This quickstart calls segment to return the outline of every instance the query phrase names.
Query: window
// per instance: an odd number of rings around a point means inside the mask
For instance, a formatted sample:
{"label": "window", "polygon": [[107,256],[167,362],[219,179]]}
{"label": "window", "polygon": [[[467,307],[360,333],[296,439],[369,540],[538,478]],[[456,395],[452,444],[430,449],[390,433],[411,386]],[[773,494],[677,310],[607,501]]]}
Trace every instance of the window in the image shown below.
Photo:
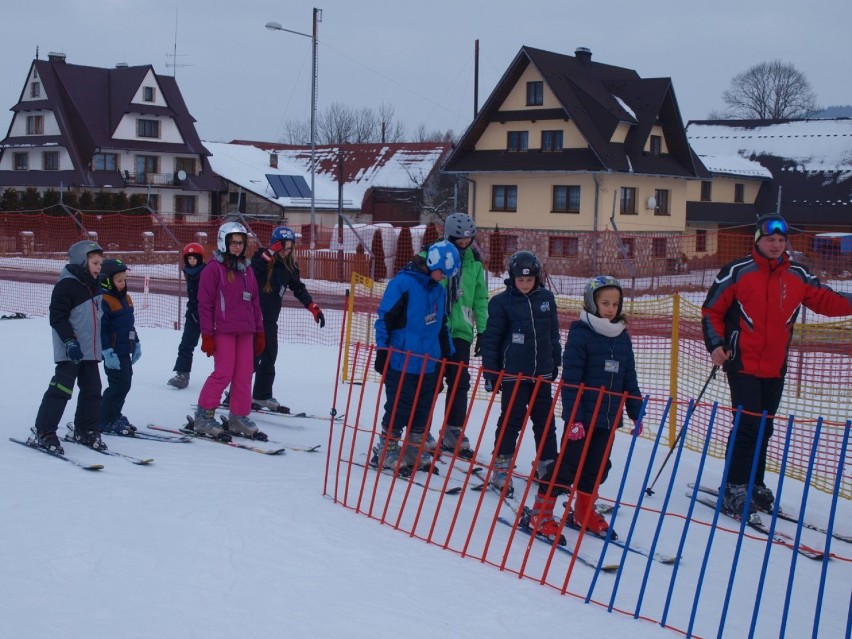
{"label": "window", "polygon": [[195,214],[197,211],[197,196],[187,195],[176,195],[174,201],[175,213],[180,214]]}
{"label": "window", "polygon": [[175,172],[183,170],[188,175],[196,175],[196,162],[195,158],[176,157],[175,160]]}
{"label": "window", "polygon": [[30,98],[36,98],[40,97],[40,92],[41,86],[39,82],[32,82],[30,86]]}
{"label": "window", "polygon": [[667,258],[667,238],[663,237],[656,237],[652,239],[652,254],[653,258]]}
{"label": "window", "polygon": [[528,131],[509,131],[507,135],[507,150],[511,152],[519,152],[528,150]]}
{"label": "window", "polygon": [[160,138],[160,124],[159,120],[137,119],[137,137],[154,138]]}
{"label": "window", "polygon": [[154,87],[150,87],[146,86],[147,87],[143,87],[143,100],[146,102],[155,102],[155,91]]}
{"label": "window", "polygon": [[59,151],[44,151],[43,154],[43,170],[48,170],[55,171],[59,170]]}
{"label": "window", "polygon": [[13,160],[14,170],[18,171],[27,170],[29,169],[28,160],[28,153],[24,152],[17,152],[13,154]]}
{"label": "window", "polygon": [[658,189],[655,192],[656,207],[655,208],[655,215],[670,215],[670,190]]}
{"label": "window", "polygon": [[501,235],[499,237],[502,244],[502,251],[504,256],[508,259],[508,257],[518,251],[518,238],[514,235]]}
{"label": "window", "polygon": [[492,186],[492,204],[491,209],[495,211],[517,211],[517,186],[499,185]]}
{"label": "window", "polygon": [[619,249],[619,257],[623,259],[630,259],[634,257],[634,238],[631,237],[627,238],[622,238],[621,242],[621,246]]}
{"label": "window", "polygon": [[148,174],[154,174],[158,173],[159,159],[157,156],[136,156],[136,184],[143,184],[152,182],[152,176]]}
{"label": "window", "polygon": [[553,195],[552,212],[561,212],[580,213],[580,186],[564,186],[558,185],[553,187]]}
{"label": "window", "polygon": [[744,184],[740,183],[735,183],[734,188],[734,203],[744,203]]}
{"label": "window", "polygon": [[531,82],[527,82],[527,100],[526,102],[527,106],[538,106],[543,105],[543,81],[533,81]]}
{"label": "window", "polygon": [[119,170],[118,155],[110,153],[104,154],[94,154],[92,165],[94,171],[115,171]]}
{"label": "window", "polygon": [[707,231],[703,229],[696,230],[695,243],[695,252],[707,252]]}
{"label": "window", "polygon": [[701,189],[700,200],[703,202],[707,202],[711,201],[712,197],[712,181],[701,181]]}
{"label": "window", "polygon": [[627,215],[636,215],[636,189],[632,187],[621,187],[621,198],[620,213]]}
{"label": "window", "polygon": [[26,125],[26,131],[27,135],[36,135],[44,133],[44,116],[38,115],[33,116],[27,116]]}
{"label": "window", "polygon": [[563,150],[563,131],[559,130],[555,130],[551,131],[542,131],[541,146],[542,152],[558,152]]}
{"label": "window", "polygon": [[549,256],[561,258],[573,257],[577,257],[579,253],[579,241],[577,237],[567,236],[549,237]]}
{"label": "window", "polygon": [[662,140],[661,136],[651,135],[650,138],[650,152],[652,156],[659,157],[662,153]]}

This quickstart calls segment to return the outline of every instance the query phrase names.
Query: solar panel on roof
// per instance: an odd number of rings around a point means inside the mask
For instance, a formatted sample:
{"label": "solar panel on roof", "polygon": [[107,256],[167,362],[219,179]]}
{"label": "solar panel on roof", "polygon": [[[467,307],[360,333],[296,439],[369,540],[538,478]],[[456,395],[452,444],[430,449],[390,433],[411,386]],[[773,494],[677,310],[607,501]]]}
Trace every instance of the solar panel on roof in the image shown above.
{"label": "solar panel on roof", "polygon": [[308,198],[312,195],[310,189],[304,177],[299,175],[294,176],[275,174],[265,174],[267,179],[277,198],[278,197],[291,197]]}

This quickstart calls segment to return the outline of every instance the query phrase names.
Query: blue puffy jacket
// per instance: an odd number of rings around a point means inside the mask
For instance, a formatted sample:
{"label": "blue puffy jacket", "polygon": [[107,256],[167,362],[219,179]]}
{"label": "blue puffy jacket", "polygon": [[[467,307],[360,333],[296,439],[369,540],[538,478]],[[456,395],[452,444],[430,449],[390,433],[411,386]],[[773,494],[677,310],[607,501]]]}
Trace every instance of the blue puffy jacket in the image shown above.
{"label": "blue puffy jacket", "polygon": [[[420,374],[434,372],[440,363],[440,358],[453,355],[453,348],[448,336],[445,289],[425,272],[425,265],[413,260],[389,282],[378,309],[378,316],[375,324],[377,348],[394,348],[388,366],[394,370]],[[431,357],[423,369],[423,354]],[[406,366],[406,352],[410,352]]]}
{"label": "blue puffy jacket", "polygon": [[562,378],[564,382],[562,389],[563,417],[566,421],[570,418],[578,392],[577,386],[582,383],[587,386],[580,399],[580,403],[574,421],[582,422],[588,430],[590,426],[601,387],[616,394],[605,394],[597,418],[596,427],[612,428],[619,417],[618,410],[621,400],[620,393],[627,392],[630,396],[626,403],[626,410],[629,417],[635,421],[639,418],[642,404],[641,393],[638,383],[632,343],[626,330],[614,337],[608,337],[594,331],[588,323],[580,320],[572,322],[564,350]]}

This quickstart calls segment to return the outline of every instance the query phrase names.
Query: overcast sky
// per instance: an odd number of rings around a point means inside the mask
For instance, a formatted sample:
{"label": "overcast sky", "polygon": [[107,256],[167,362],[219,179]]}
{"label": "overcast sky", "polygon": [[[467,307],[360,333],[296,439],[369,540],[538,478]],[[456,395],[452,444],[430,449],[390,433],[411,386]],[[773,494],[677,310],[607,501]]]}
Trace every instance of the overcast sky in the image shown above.
{"label": "overcast sky", "polygon": [[[506,0],[316,0],[323,13],[319,27],[318,110],[338,100],[359,108],[390,104],[409,132],[420,126],[463,133],[473,118],[474,40],[480,39],[480,107],[523,44],[569,55],[579,46],[590,48],[596,61],[635,69],[643,78],[671,76],[684,121],[703,118],[724,106],[720,97],[734,75],[757,63],[774,59],[792,63],[809,78],[821,106],[852,104],[849,70],[852,59],[852,3],[847,0],[718,0],[709,4],[669,0],[632,1]],[[4,1],[3,63],[0,72],[0,106],[8,110],[17,102],[37,48],[43,60],[49,51],[65,52],[69,63],[101,67],[152,64],[158,74],[174,74],[203,140],[224,141],[236,139],[280,140],[286,120],[310,117],[311,39],[263,28],[268,20],[307,34],[311,33],[313,2],[258,0],[43,0],[37,3]],[[4,136],[12,117],[8,111],[0,122]]]}

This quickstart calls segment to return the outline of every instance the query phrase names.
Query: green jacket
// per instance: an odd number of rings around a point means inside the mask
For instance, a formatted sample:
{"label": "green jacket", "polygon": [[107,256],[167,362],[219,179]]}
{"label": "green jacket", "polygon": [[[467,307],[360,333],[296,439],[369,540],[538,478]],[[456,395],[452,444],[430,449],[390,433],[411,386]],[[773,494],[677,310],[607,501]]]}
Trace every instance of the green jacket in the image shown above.
{"label": "green jacket", "polygon": [[457,282],[453,283],[446,279],[441,282],[444,286],[456,291],[457,299],[448,299],[450,311],[449,316],[449,324],[450,334],[452,338],[473,342],[475,325],[478,333],[484,332],[487,324],[489,299],[483,265],[481,261],[475,257],[473,249],[470,247],[462,253],[462,267]]}

